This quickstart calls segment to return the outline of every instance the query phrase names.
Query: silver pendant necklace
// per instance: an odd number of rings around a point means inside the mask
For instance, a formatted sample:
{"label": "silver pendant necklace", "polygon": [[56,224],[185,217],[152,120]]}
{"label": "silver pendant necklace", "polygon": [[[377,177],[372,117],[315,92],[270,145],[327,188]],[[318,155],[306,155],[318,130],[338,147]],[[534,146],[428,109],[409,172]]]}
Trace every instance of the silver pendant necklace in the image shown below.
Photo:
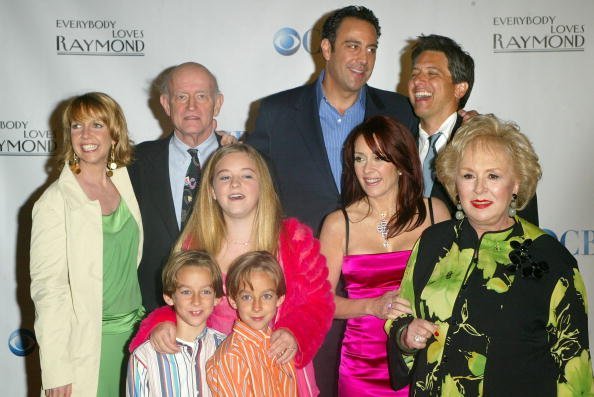
{"label": "silver pendant necklace", "polygon": [[382,244],[384,248],[389,248],[390,244],[387,238],[388,236],[388,224],[387,213],[382,211],[381,213],[380,211],[380,219],[377,224],[376,229],[382,238],[383,242]]}

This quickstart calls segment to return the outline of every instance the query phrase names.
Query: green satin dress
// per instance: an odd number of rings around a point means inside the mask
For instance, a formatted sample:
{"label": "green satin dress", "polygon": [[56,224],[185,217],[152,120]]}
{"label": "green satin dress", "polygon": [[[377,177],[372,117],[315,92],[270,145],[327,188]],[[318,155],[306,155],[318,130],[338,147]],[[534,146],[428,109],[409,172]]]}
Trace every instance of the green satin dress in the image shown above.
{"label": "green satin dress", "polygon": [[135,220],[132,216],[124,200],[120,199],[117,209],[111,214],[102,217],[103,231],[103,307],[101,353],[97,396],[104,397],[118,397],[124,395],[124,389],[127,361],[127,345],[137,324],[144,314],[137,274],[137,259],[139,239],[139,228]]}

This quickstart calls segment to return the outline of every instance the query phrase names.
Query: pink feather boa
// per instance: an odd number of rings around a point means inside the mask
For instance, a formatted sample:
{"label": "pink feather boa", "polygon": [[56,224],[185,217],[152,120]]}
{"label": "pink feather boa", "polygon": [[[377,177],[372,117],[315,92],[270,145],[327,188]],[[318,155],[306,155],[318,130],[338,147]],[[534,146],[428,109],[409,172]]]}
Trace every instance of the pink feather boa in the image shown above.
{"label": "pink feather boa", "polygon": [[[279,242],[279,260],[283,268],[287,287],[285,301],[280,308],[273,329],[286,328],[293,334],[297,341],[299,349],[295,357],[295,366],[301,368],[310,362],[320,347],[330,327],[334,312],[334,302],[330,284],[327,279],[328,273],[325,257],[320,254],[320,245],[318,240],[314,238],[311,229],[294,218],[290,218],[283,221]],[[164,321],[175,322],[175,313],[170,307],[164,306],[153,311],[141,324],[137,333],[130,343],[129,349],[132,351],[149,338],[151,330],[158,324]]]}

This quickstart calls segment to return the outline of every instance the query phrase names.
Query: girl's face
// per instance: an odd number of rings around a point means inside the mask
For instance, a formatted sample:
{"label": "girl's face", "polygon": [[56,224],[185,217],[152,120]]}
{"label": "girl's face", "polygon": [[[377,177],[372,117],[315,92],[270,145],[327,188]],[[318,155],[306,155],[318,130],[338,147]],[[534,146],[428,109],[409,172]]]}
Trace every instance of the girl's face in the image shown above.
{"label": "girl's face", "polygon": [[214,169],[214,176],[212,186],[212,193],[213,197],[219,204],[226,218],[238,218],[236,219],[254,218],[260,195],[260,184],[256,164],[246,153],[236,152],[227,155],[221,159]]}

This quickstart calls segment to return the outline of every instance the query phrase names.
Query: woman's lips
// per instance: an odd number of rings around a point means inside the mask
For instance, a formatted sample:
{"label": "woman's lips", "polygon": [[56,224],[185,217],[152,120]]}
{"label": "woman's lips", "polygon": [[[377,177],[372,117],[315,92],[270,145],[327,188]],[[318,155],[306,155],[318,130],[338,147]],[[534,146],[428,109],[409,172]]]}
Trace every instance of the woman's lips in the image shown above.
{"label": "woman's lips", "polygon": [[478,209],[483,209],[489,207],[492,203],[492,201],[486,200],[473,200],[470,202],[472,206]]}

